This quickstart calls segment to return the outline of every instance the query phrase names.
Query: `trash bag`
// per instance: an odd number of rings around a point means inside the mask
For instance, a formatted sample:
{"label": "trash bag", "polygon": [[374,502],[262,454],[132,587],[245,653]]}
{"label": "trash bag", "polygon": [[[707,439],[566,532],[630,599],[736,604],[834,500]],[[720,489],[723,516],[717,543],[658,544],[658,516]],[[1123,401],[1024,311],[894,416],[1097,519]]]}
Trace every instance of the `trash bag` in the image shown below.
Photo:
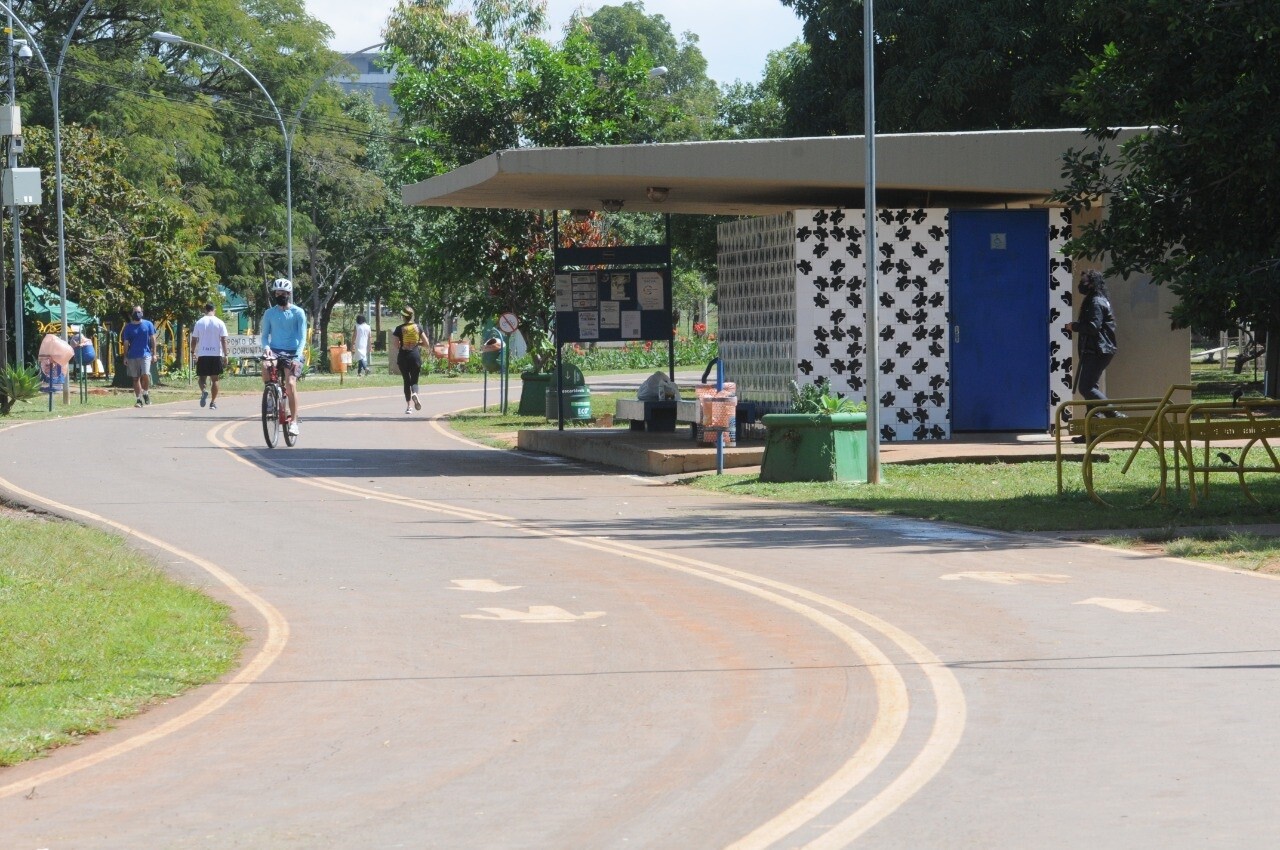
{"label": "trash bag", "polygon": [[679,390],[677,385],[667,377],[665,373],[658,371],[648,377],[640,386],[637,392],[637,399],[641,401],[661,401],[674,400],[679,397]]}

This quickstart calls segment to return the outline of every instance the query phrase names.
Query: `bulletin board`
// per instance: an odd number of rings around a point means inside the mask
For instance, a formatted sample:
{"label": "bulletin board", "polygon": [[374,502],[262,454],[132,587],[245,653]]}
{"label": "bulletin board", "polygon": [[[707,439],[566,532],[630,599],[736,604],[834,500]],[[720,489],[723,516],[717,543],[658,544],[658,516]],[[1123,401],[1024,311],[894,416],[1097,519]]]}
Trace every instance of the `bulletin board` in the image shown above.
{"label": "bulletin board", "polygon": [[557,335],[559,343],[646,340],[673,340],[671,277],[667,268],[643,269],[571,271],[555,274],[555,298]]}

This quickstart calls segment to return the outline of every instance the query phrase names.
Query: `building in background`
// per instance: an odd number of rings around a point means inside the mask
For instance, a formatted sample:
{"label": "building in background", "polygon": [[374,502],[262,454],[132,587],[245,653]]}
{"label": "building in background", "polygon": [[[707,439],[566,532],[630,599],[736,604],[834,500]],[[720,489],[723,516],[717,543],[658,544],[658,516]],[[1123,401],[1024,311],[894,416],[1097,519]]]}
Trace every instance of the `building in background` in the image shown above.
{"label": "building in background", "polygon": [[377,51],[343,55],[359,75],[353,79],[346,73],[333,78],[345,91],[352,93],[366,93],[373,99],[374,103],[387,109],[393,116],[398,113],[390,92],[390,87],[395,78],[394,71],[381,67],[382,57]]}

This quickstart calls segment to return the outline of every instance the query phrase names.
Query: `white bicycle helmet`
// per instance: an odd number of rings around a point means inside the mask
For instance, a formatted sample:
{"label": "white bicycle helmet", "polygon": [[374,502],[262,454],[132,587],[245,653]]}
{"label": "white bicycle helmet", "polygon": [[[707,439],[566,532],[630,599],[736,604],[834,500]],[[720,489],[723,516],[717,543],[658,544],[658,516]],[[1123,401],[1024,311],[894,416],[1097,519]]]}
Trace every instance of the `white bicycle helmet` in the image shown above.
{"label": "white bicycle helmet", "polygon": [[276,278],[270,285],[270,291],[274,293],[283,292],[292,295],[293,286],[290,280],[282,278]]}

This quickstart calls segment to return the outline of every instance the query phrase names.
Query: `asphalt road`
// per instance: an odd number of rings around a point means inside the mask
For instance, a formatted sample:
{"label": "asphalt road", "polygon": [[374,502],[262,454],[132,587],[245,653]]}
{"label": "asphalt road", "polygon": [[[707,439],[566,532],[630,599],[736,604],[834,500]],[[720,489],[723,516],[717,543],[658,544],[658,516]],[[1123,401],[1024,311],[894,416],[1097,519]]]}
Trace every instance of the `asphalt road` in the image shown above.
{"label": "asphalt road", "polygon": [[422,413],[406,417],[395,389],[305,394],[300,445],[265,450],[251,397],[224,398],[213,412],[188,401],[0,430],[0,486],[7,496],[126,533],[176,575],[229,602],[253,639],[236,676],[163,705],[48,759],[0,771],[0,848],[302,848],[1265,847],[1280,843],[1275,812],[1280,744],[1273,708],[1280,700],[1280,583],[1261,577],[1124,551],[912,521],[723,498],[564,461],[485,449],[454,437],[433,416],[479,403],[479,387],[429,388]]}

